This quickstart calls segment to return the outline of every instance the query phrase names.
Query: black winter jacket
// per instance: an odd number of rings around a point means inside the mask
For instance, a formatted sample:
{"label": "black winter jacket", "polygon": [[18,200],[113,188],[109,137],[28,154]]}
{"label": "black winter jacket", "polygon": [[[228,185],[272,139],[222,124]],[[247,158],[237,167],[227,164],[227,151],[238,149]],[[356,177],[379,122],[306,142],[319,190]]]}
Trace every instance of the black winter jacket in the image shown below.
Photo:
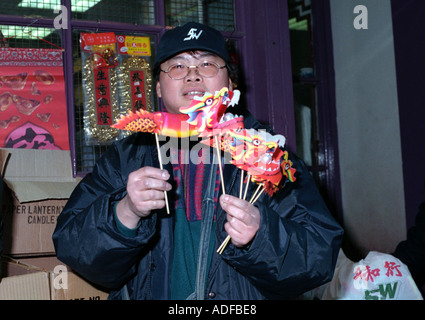
{"label": "black winter jacket", "polygon": [[[128,174],[144,166],[159,167],[154,135],[137,133],[114,144],[102,157],[91,174],[87,175],[75,189],[59,218],[53,238],[58,258],[88,280],[111,289],[110,299],[123,299],[123,286],[131,299],[170,299],[170,280],[173,252],[173,215],[159,211],[142,220],[136,236],[130,239],[118,231],[114,220],[113,205],[125,196]],[[332,217],[322,199],[309,172],[301,160],[292,155],[293,167],[297,170],[295,183],[289,183],[272,197],[263,194],[255,204],[261,212],[261,226],[248,250],[242,250],[229,243],[221,256],[214,250],[209,270],[205,295],[205,299],[280,299],[291,298],[331,280],[342,238],[342,229]],[[234,165],[226,164],[223,171],[227,194],[239,195],[240,171]],[[216,211],[215,250],[227,236],[224,230],[226,215],[218,203]],[[250,116],[245,118],[245,128],[259,128],[260,124]],[[163,166],[172,174],[171,164]],[[256,189],[253,183],[251,193]]]}

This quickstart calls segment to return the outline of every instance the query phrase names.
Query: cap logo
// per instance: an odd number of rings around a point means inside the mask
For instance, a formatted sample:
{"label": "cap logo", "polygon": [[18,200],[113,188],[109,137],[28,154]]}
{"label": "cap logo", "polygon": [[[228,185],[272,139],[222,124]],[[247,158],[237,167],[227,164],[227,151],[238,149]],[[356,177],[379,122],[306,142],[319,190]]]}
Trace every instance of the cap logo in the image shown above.
{"label": "cap logo", "polygon": [[184,42],[185,41],[196,39],[196,40],[199,39],[200,35],[202,34],[203,30],[200,30],[198,34],[196,34],[196,33],[198,29],[194,28],[191,28],[189,32],[188,33],[186,38],[184,38]]}

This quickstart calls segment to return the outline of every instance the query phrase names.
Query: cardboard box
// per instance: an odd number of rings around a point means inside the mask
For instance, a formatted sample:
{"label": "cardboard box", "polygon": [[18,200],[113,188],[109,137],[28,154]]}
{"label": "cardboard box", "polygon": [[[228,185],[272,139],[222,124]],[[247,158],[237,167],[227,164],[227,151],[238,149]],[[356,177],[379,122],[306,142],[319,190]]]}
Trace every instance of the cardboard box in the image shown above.
{"label": "cardboard box", "polygon": [[90,283],[73,272],[65,265],[58,260],[54,256],[50,257],[24,258],[16,259],[4,256],[2,267],[2,271],[4,275],[0,282],[0,300],[9,300],[7,299],[19,300],[106,300],[109,294],[107,290],[98,287]]}
{"label": "cardboard box", "polygon": [[0,300],[50,300],[50,292],[49,277],[48,273],[42,272],[36,272],[36,273],[10,277],[1,279],[0,286]]}
{"label": "cardboard box", "polygon": [[55,254],[52,238],[58,216],[65,205],[69,196],[80,180],[72,177],[71,161],[69,151],[55,150],[8,149],[0,149],[0,166],[5,184],[3,188],[1,212],[4,223],[4,243],[3,254],[19,256]]}
{"label": "cardboard box", "polygon": [[2,256],[2,277],[0,281],[0,300],[51,300],[50,287],[50,273],[42,268],[33,266],[5,256]]}
{"label": "cardboard box", "polygon": [[57,218],[66,203],[67,200],[47,200],[32,202],[20,203],[10,188],[3,187],[2,216],[4,227],[3,244],[4,242],[3,253],[17,256],[30,255],[51,254],[55,253],[52,237],[56,224]]}
{"label": "cardboard box", "polygon": [[86,281],[73,272],[68,271],[65,274],[61,273],[50,273],[51,289],[51,300],[107,300],[109,293],[105,290],[103,290]]}
{"label": "cardboard box", "polygon": [[60,300],[76,299],[83,300],[103,300],[108,298],[108,292],[91,284],[73,272],[56,258],[52,238],[58,216],[65,205],[70,194],[81,179],[72,177],[71,157],[69,151],[55,150],[9,149],[0,149],[0,169],[4,182],[2,193],[1,215],[4,223],[3,236],[3,242],[2,273],[0,283],[0,299]]}

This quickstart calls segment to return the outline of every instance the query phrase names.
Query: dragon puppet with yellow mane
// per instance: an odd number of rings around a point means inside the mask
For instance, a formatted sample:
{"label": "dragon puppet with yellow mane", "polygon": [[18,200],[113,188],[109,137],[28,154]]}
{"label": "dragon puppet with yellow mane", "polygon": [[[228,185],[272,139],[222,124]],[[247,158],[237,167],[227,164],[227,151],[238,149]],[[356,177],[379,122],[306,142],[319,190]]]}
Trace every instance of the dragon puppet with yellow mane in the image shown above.
{"label": "dragon puppet with yellow mane", "polygon": [[214,94],[209,93],[205,93],[203,97],[196,97],[188,107],[181,107],[179,110],[182,114],[173,114],[166,112],[149,112],[142,109],[135,112],[130,111],[127,116],[123,116],[112,126],[115,128],[135,132],[147,132],[172,137],[183,137],[196,136],[205,137],[225,132],[225,130],[243,128],[243,117],[239,116],[234,116],[230,113],[226,113],[227,108],[236,104],[240,95],[239,91],[229,91],[228,88],[223,88]]}

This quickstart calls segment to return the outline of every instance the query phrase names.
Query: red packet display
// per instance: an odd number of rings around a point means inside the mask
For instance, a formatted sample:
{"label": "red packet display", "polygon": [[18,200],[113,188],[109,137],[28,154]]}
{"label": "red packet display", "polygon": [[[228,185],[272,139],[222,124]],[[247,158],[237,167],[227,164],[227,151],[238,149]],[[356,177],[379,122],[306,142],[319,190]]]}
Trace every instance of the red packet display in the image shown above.
{"label": "red packet display", "polygon": [[62,56],[62,50],[54,49],[12,48],[0,48],[0,147],[9,148],[48,149],[69,150],[69,139],[67,111]]}

